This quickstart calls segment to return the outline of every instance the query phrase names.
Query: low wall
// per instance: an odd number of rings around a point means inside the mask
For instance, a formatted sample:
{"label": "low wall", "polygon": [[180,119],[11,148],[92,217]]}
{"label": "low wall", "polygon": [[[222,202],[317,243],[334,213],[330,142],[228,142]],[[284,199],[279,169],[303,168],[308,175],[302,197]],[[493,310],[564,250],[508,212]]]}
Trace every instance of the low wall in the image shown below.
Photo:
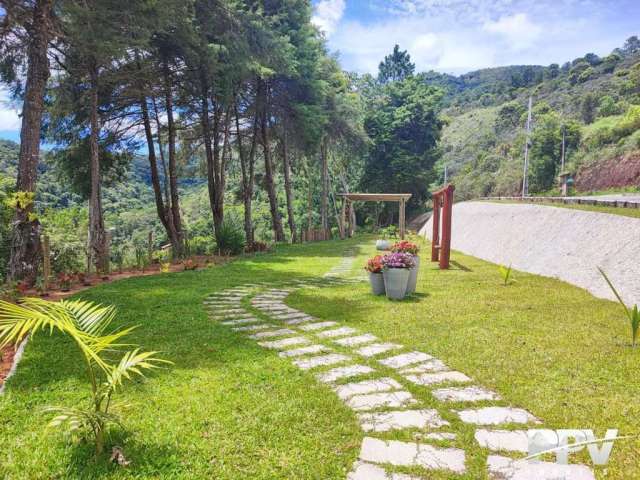
{"label": "low wall", "polygon": [[[485,202],[462,202],[454,205],[452,228],[452,249],[502,265],[512,264],[514,269],[560,279],[586,289],[599,297],[614,299],[613,295],[596,268],[600,266],[605,270],[627,304],[640,304],[640,219],[572,209],[522,204],[504,204]],[[431,218],[419,233],[431,238],[432,224]]]}

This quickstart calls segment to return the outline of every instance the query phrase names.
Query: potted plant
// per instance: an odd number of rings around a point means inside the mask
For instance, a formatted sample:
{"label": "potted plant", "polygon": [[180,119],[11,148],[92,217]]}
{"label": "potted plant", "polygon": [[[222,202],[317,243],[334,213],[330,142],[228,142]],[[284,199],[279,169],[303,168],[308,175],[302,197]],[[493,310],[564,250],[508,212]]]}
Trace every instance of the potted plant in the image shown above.
{"label": "potted plant", "polygon": [[407,294],[415,292],[420,262],[419,251],[419,247],[414,243],[404,240],[396,243],[391,247],[391,251],[395,253],[405,253],[411,255],[414,260],[414,266],[411,270],[407,287]]}
{"label": "potted plant", "polygon": [[387,254],[382,258],[383,270],[383,275],[386,294],[389,299],[401,300],[405,297],[411,269],[415,265],[414,260],[412,255],[405,253],[398,252]]}
{"label": "potted plant", "polygon": [[380,295],[385,294],[385,289],[383,275],[383,271],[382,256],[378,255],[369,259],[367,262],[366,266],[364,267],[367,272],[369,272],[369,277],[372,293],[375,295]]}

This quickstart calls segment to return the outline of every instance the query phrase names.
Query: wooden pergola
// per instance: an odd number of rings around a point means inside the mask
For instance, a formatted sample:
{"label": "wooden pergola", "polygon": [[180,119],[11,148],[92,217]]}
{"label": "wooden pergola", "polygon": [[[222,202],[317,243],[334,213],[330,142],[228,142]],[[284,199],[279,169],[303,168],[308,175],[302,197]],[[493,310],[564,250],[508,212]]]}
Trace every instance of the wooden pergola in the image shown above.
{"label": "wooden pergola", "polygon": [[[342,193],[337,195],[343,199],[339,226],[341,238],[350,237],[353,235],[355,220],[353,206],[353,202],[357,201],[394,202],[399,202],[399,230],[400,238],[404,240],[406,229],[406,224],[405,213],[406,203],[413,195],[409,193],[395,194],[365,193]],[[348,211],[348,226],[346,219]],[[345,224],[348,227],[345,232]]]}

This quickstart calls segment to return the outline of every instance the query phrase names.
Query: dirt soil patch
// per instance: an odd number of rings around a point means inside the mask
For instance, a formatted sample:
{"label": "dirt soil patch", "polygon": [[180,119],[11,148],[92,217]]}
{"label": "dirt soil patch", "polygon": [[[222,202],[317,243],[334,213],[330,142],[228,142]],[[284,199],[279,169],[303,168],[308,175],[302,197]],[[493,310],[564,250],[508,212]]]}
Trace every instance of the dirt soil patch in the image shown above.
{"label": "dirt soil patch", "polygon": [[577,172],[576,179],[576,189],[579,191],[593,191],[640,185],[640,152],[637,151],[621,157],[616,157],[583,167]]}

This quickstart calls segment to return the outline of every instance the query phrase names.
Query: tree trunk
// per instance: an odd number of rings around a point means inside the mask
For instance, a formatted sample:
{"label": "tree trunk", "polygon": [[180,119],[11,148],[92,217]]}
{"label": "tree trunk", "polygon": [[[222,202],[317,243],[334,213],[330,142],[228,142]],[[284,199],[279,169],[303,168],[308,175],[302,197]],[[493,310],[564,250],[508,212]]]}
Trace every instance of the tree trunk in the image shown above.
{"label": "tree trunk", "polygon": [[168,137],[169,173],[170,203],[171,214],[176,235],[175,239],[172,239],[172,246],[174,257],[181,258],[184,254],[184,234],[182,230],[177,179],[176,140],[176,131],[173,113],[173,96],[171,74],[169,66],[165,61],[164,66],[165,96],[165,103],[167,118]]}
{"label": "tree trunk", "polygon": [[98,115],[98,76],[97,67],[92,65],[90,75],[91,80],[90,103],[90,179],[91,189],[89,203],[89,254],[96,269],[96,273],[106,273],[108,266],[106,234],[104,224],[103,212],[101,200],[101,179],[99,149],[99,139],[100,127]]}
{"label": "tree trunk", "polygon": [[177,233],[172,218],[171,211],[168,207],[169,198],[166,198],[167,205],[163,199],[162,188],[159,176],[155,147],[146,98],[142,98],[140,101],[143,121],[147,143],[151,180],[154,193],[157,213],[160,220],[172,245],[179,243]]}
{"label": "tree trunk", "polygon": [[152,96],[152,102],[154,109],[154,113],[157,133],[156,137],[158,145],[158,150],[159,150],[163,174],[164,178],[163,185],[165,196],[166,201],[169,202],[170,194],[169,190],[168,177],[169,177],[165,158],[164,149],[162,141],[161,126],[158,110],[155,97]]}
{"label": "tree trunk", "polygon": [[[50,74],[47,55],[48,43],[51,37],[51,28],[52,0],[39,0],[35,2],[28,51],[28,64],[21,130],[21,139],[16,188],[17,192],[35,192],[40,148],[40,134],[46,84]],[[9,280],[23,279],[30,283],[35,281],[40,257],[39,234],[39,222],[31,217],[33,210],[33,202],[17,207],[13,223],[9,265]]]}
{"label": "tree trunk", "polygon": [[249,247],[255,242],[252,218],[252,204],[254,177],[256,140],[257,138],[257,127],[258,119],[257,112],[254,116],[252,138],[248,157],[244,149],[240,125],[237,103],[234,106],[238,151],[240,159],[242,179],[242,189],[244,209],[244,226],[246,243]]}
{"label": "tree trunk", "polygon": [[321,201],[321,226],[323,233],[323,238],[326,238],[329,226],[328,219],[328,169],[327,146],[327,142],[325,138],[321,144],[320,150],[321,158],[321,182],[322,186]]}
{"label": "tree trunk", "polygon": [[313,226],[313,217],[312,219],[313,211],[313,194],[312,189],[313,185],[312,183],[310,174],[311,174],[308,163],[306,168],[307,172],[308,187],[307,200],[307,238],[310,239]]}
{"label": "tree trunk", "polygon": [[260,80],[259,82],[261,93],[262,104],[261,115],[261,125],[262,143],[264,155],[265,169],[265,186],[268,194],[270,205],[270,211],[272,219],[272,225],[275,242],[284,241],[284,233],[281,218],[278,209],[277,199],[273,174],[273,162],[270,147],[270,143],[268,121],[268,102],[266,88],[264,81]]}
{"label": "tree trunk", "polygon": [[282,146],[284,178],[286,198],[287,205],[288,223],[290,230],[292,244],[296,242],[296,227],[293,203],[293,194],[290,176],[291,176],[290,161],[288,153],[287,137],[286,128],[283,133]]}

